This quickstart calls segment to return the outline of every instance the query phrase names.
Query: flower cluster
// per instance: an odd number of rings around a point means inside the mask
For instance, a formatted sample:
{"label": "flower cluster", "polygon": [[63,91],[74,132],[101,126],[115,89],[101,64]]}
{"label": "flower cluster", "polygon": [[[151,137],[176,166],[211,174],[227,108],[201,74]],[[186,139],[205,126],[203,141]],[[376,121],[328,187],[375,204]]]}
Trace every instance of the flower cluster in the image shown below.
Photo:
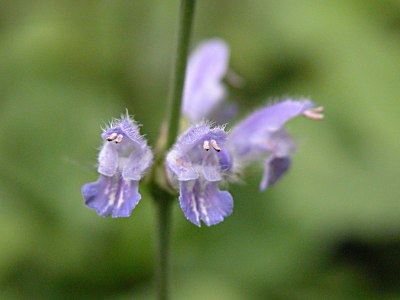
{"label": "flower cluster", "polygon": [[[199,227],[202,221],[208,226],[219,223],[233,212],[233,199],[229,191],[220,191],[220,184],[235,176],[247,166],[255,162],[264,163],[264,172],[260,185],[261,191],[278,181],[291,165],[291,155],[295,148],[295,143],[283,127],[287,121],[297,116],[302,116],[318,120],[323,118],[323,107],[314,107],[314,103],[308,100],[295,100],[289,99],[262,107],[234,126],[226,133],[225,128],[206,121],[226,96],[226,89],[222,81],[228,69],[229,49],[225,42],[216,38],[201,44],[189,58],[184,89],[182,113],[191,125],[179,136],[175,144],[167,154],[165,163],[169,181],[179,189],[179,201],[186,218]],[[138,191],[138,182],[152,162],[152,154],[145,140],[139,133],[138,126],[127,116],[123,116],[102,133],[104,144],[99,155],[99,181],[83,185],[82,192],[87,206],[94,209],[102,216],[124,217],[129,215],[140,199]]]}

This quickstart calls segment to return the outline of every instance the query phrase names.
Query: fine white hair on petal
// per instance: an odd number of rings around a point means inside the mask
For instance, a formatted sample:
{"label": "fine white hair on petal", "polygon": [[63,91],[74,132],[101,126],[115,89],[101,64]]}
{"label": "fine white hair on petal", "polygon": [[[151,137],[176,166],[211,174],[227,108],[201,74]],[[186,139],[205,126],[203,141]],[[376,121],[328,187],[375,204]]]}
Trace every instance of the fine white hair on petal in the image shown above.
{"label": "fine white hair on petal", "polygon": [[127,109],[126,108],[126,112],[122,114],[120,118],[113,118],[106,127],[107,128],[102,128],[103,134],[113,129],[114,128],[120,128],[129,139],[140,145],[147,145],[146,139],[145,139],[144,135],[140,135],[139,127],[141,127],[141,125],[134,120],[133,115],[130,115]]}

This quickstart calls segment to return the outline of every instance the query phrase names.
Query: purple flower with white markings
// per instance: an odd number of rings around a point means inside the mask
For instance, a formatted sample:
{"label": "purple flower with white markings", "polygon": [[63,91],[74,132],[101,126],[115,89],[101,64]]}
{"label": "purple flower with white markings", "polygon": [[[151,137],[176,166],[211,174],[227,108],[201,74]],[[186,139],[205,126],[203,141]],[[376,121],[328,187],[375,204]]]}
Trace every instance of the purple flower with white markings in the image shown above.
{"label": "purple flower with white markings", "polygon": [[180,192],[179,200],[182,209],[187,219],[199,227],[201,226],[201,220],[208,226],[222,222],[224,218],[232,213],[233,205],[233,200],[231,194],[226,191],[220,191],[218,185],[231,170],[232,166],[232,160],[230,154],[224,147],[227,137],[227,135],[223,128],[218,127],[212,128],[207,122],[191,127],[184,133],[179,138],[172,149],[168,154],[166,158],[166,164],[169,177],[172,183],[178,183]]}
{"label": "purple flower with white markings", "polygon": [[219,39],[211,39],[199,45],[198,47],[191,55],[188,62],[184,88],[182,112],[191,122],[196,123],[209,115],[218,105],[223,99],[226,93],[226,89],[221,82],[228,68],[229,53],[229,49],[226,43]]}
{"label": "purple flower with white markings", "polygon": [[291,162],[290,154],[295,150],[295,145],[293,141],[283,128],[284,124],[294,117],[302,115],[312,119],[323,119],[322,113],[323,107],[313,108],[314,103],[308,100],[304,101],[285,100],[258,110],[233,127],[229,135],[227,146],[234,159],[235,164],[242,168],[255,161],[265,160],[264,175],[260,185],[260,190],[265,190],[269,185],[273,184],[289,169]]}
{"label": "purple flower with white markings", "polygon": [[138,183],[152,162],[153,155],[144,137],[140,135],[138,125],[126,114],[119,119],[114,121],[101,135],[104,142],[99,154],[98,161],[98,169],[99,177],[97,181],[83,185],[82,192],[86,205],[90,208],[95,209],[100,216],[106,217],[112,214],[113,218],[130,216],[132,211],[138,203],[142,196],[138,192]]}

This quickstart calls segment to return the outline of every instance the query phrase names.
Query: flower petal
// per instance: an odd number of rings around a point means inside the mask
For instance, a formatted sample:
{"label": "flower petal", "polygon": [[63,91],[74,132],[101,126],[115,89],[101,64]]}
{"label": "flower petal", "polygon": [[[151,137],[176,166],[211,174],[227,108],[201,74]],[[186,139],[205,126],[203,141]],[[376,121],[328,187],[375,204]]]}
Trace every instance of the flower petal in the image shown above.
{"label": "flower petal", "polygon": [[100,175],[98,180],[95,182],[83,185],[82,189],[82,193],[85,200],[85,204],[90,208],[95,209],[100,216],[107,217],[112,213],[112,217],[128,217],[141,198],[140,194],[138,192],[138,181],[128,180],[124,180],[118,175],[111,177]]}
{"label": "flower petal", "polygon": [[98,170],[99,173],[106,176],[112,176],[116,173],[118,166],[118,153],[116,148],[116,144],[107,142],[104,142],[104,143],[99,154],[98,163],[99,163]]}
{"label": "flower petal", "polygon": [[103,131],[102,136],[103,140],[105,140],[109,137],[114,133],[118,135],[119,134],[123,135],[123,137],[128,138],[130,141],[139,146],[142,146],[146,144],[144,137],[140,134],[138,125],[129,115],[127,111],[126,114],[121,115],[121,119],[114,119],[110,126],[105,130]]}
{"label": "flower petal", "polygon": [[[202,123],[191,127],[179,137],[172,150],[167,155],[166,160],[166,164],[172,182],[176,179],[179,181],[185,181],[197,179],[202,172],[202,169],[204,165],[204,160],[211,152],[215,153],[215,148],[208,152],[203,147],[205,141],[209,141],[214,140],[215,143],[221,147],[224,146],[226,139],[226,132],[221,128],[210,128],[209,124]],[[213,161],[207,161],[206,167],[212,167],[211,163],[216,163],[218,170],[221,170],[219,160],[217,159]],[[224,163],[229,163],[228,158],[225,158]],[[215,174],[215,169],[207,173],[214,172]],[[216,179],[212,179],[214,182]]]}
{"label": "flower petal", "polygon": [[236,125],[232,132],[237,131],[243,130],[247,132],[254,130],[257,132],[265,130],[272,131],[278,130],[280,128],[289,120],[292,118],[302,114],[304,111],[313,106],[313,104],[310,100],[302,101],[286,100],[265,107],[259,110],[252,114],[243,121]]}
{"label": "flower petal", "polygon": [[228,148],[235,159],[235,164],[241,168],[256,160],[263,159],[269,154],[281,157],[287,156],[295,150],[295,146],[289,135],[283,130],[283,126],[289,119],[302,114],[314,104],[310,101],[301,101],[288,100],[271,105],[261,109],[255,112],[234,127],[230,132],[227,144]]}
{"label": "flower petal", "polygon": [[210,151],[204,158],[202,163],[203,171],[204,178],[208,181],[213,182],[222,180],[221,168],[220,164],[219,159],[215,153],[213,152],[215,151]]}
{"label": "flower petal", "polygon": [[201,148],[204,140],[209,140],[214,139],[218,144],[222,146],[226,141],[227,135],[224,129],[218,127],[212,128],[210,124],[204,123],[200,123],[189,128],[180,136],[174,146],[174,149],[178,149],[184,152],[192,152],[192,149],[195,147]]}
{"label": "flower petal", "polygon": [[233,164],[232,158],[230,154],[226,149],[222,149],[221,151],[217,153],[218,159],[219,157],[219,162],[221,171],[226,172],[227,172],[231,171]]}
{"label": "flower petal", "polygon": [[134,149],[127,159],[124,165],[122,173],[123,178],[127,180],[129,179],[139,181],[150,165],[153,159],[153,155],[149,147],[145,143],[142,147]]}
{"label": "flower petal", "polygon": [[168,169],[176,176],[177,180],[181,181],[185,181],[197,179],[199,176],[198,172],[194,169],[190,160],[186,155],[175,150],[171,150],[168,154],[166,158],[166,165]]}
{"label": "flower petal", "polygon": [[271,185],[277,182],[284,173],[287,172],[290,167],[291,163],[291,158],[289,157],[278,157],[272,156],[267,159],[265,163],[264,174],[260,184],[260,190],[262,191],[264,190]]}
{"label": "flower petal", "polygon": [[227,124],[239,114],[239,108],[237,104],[236,103],[228,102],[230,103],[224,102],[222,102],[216,106],[214,110],[213,108],[211,115],[207,118],[215,122],[220,125]]}
{"label": "flower petal", "polygon": [[122,217],[129,217],[141,198],[141,196],[138,192],[138,181],[132,180],[121,180],[120,183],[119,191],[117,195],[117,199],[115,205],[113,209],[112,218]]}
{"label": "flower petal", "polygon": [[292,118],[302,114],[314,104],[310,101],[301,101],[287,100],[263,108],[255,112],[235,126],[231,131],[229,137],[229,142],[232,149],[239,155],[246,153],[248,148],[254,146],[251,144],[260,144],[260,141],[267,138],[269,134],[279,130],[286,122]]}
{"label": "flower petal", "polygon": [[194,188],[199,183],[196,181],[182,181],[179,186],[180,188],[180,194],[179,199],[180,205],[187,219],[194,224],[200,227],[201,226],[200,221],[200,214],[198,206],[196,194],[198,187]]}
{"label": "flower petal", "polygon": [[212,39],[200,45],[193,53],[189,59],[186,76],[184,89],[183,104],[182,110],[186,117],[193,122],[197,122],[206,117],[224,97],[226,88],[222,85],[221,81],[227,70],[229,57],[229,49],[227,45],[224,41],[217,39]]}
{"label": "flower petal", "polygon": [[217,183],[204,183],[204,187],[197,179],[196,181],[180,182],[180,195],[179,199],[181,207],[187,219],[194,224],[200,227],[201,226],[200,219],[208,226],[217,224],[223,221],[225,217],[229,216],[233,210],[233,200],[231,194],[226,191],[220,191]]}
{"label": "flower petal", "polygon": [[204,198],[200,198],[200,206],[201,218],[207,226],[215,225],[223,221],[225,217],[231,215],[233,211],[233,199],[230,193],[226,191],[220,191],[218,187],[218,183],[211,183],[206,185],[204,194]]}

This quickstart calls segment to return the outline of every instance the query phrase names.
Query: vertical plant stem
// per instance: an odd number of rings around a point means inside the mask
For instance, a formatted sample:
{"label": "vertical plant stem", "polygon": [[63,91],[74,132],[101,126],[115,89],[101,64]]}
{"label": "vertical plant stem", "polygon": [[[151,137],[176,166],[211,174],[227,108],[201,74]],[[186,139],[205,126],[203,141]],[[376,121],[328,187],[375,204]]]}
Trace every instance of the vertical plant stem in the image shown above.
{"label": "vertical plant stem", "polygon": [[171,229],[172,209],[172,200],[169,195],[169,198],[165,199],[160,199],[156,204],[157,212],[157,216],[158,224],[157,222],[158,244],[158,248],[157,275],[158,278],[157,283],[158,300],[165,300],[169,298],[169,286],[170,244]]}
{"label": "vertical plant stem", "polygon": [[193,21],[195,4],[196,0],[181,0],[181,4],[177,34],[177,45],[174,59],[173,70],[168,98],[167,125],[167,136],[166,149],[169,149],[174,143],[178,133],[182,99],[185,75],[189,46],[191,32]]}
{"label": "vertical plant stem", "polygon": [[[167,131],[165,148],[161,150],[161,157],[174,143],[178,134],[184,83],[189,45],[194,13],[195,4],[195,0],[181,0],[177,34],[177,44],[173,64],[173,70],[171,80],[167,106]],[[171,222],[172,214],[172,205],[175,198],[169,194],[160,190],[155,186],[153,190],[157,212],[158,253],[157,268],[157,288],[159,300],[167,300],[169,297],[169,273],[170,251]],[[159,167],[163,168],[162,163]]]}

